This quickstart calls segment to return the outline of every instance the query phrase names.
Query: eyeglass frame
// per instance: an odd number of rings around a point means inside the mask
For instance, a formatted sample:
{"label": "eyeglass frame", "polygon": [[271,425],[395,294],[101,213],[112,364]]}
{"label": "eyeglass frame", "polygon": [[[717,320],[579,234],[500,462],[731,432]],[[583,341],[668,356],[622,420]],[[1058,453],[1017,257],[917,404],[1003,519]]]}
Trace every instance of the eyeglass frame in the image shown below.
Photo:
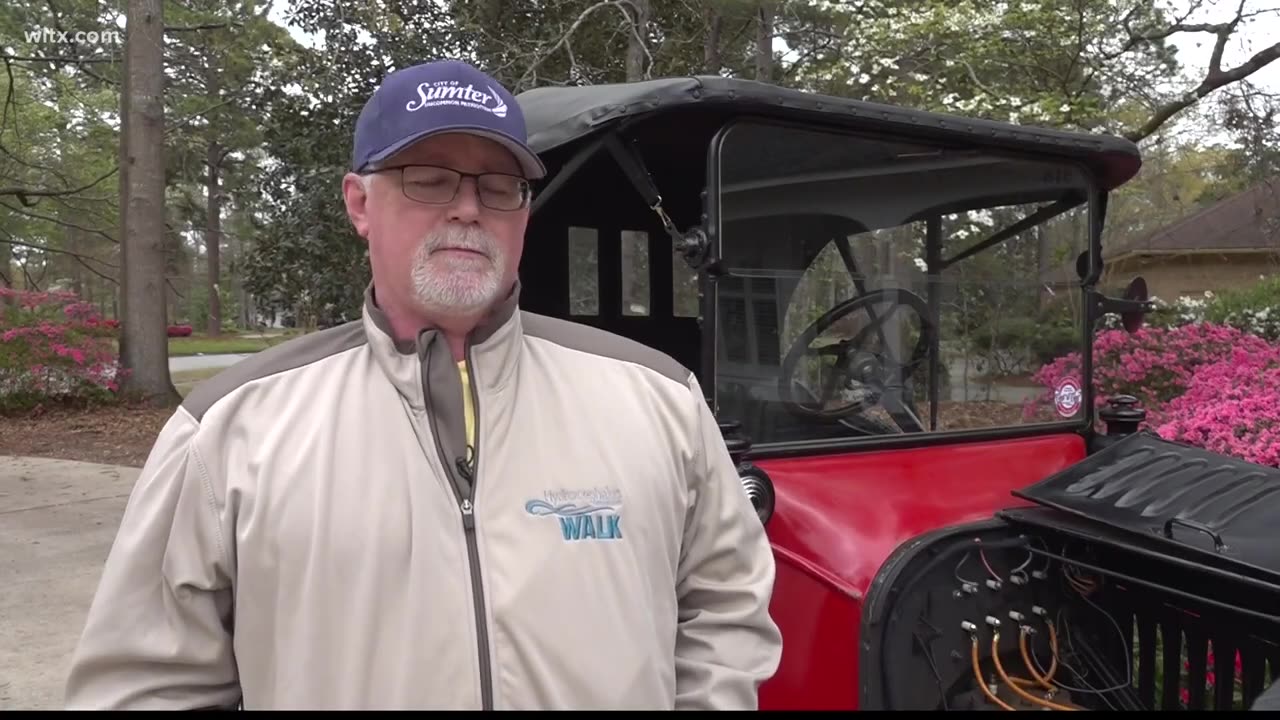
{"label": "eyeglass frame", "polygon": [[[467,173],[447,166],[417,163],[411,163],[402,165],[386,166],[372,166],[366,170],[366,175],[389,171],[399,171],[400,177],[399,183],[402,193],[406,198],[418,203],[431,206],[446,206],[456,201],[464,180],[468,178],[474,178],[476,187],[475,195],[480,205],[495,212],[516,212],[531,207],[533,191],[531,181],[526,177],[510,173],[497,172]],[[428,202],[409,195],[404,182],[404,170],[417,167],[438,169],[452,172],[459,176],[453,195],[447,200],[440,202]],[[483,176],[498,176],[520,180],[522,201],[516,208],[495,208],[485,203],[479,181]]]}

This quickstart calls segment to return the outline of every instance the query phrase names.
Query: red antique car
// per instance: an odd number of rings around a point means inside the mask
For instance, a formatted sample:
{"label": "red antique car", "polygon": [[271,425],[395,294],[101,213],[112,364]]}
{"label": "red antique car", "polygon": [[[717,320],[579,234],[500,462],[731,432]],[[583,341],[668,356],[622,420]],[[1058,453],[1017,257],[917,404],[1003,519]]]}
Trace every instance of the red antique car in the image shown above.
{"label": "red antique car", "polygon": [[[1103,323],[1118,321],[1135,330],[1149,306],[1140,279],[1105,296],[1101,241],[1109,196],[1141,167],[1136,146],[1115,137],[1044,130],[810,94],[742,80],[697,76],[604,86],[540,88],[520,96],[534,143],[552,172],[536,197],[522,276],[525,308],[608,329],[662,350],[698,373],[776,553],[778,573],[772,611],[785,637],[781,668],[760,694],[763,709],[1246,709],[1272,683],[1280,657],[1280,558],[1270,517],[1280,472],[1160,439],[1138,428],[1143,417],[1130,398],[1094,398],[1091,341]],[[1075,369],[1056,378],[1043,368],[1066,356]]]}

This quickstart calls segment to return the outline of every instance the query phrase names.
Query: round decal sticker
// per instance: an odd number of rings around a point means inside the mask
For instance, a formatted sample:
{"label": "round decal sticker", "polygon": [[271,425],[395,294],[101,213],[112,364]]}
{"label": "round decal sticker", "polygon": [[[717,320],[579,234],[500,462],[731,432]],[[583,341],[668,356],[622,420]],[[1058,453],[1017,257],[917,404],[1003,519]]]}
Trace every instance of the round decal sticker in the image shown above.
{"label": "round decal sticker", "polygon": [[1057,411],[1062,417],[1071,417],[1079,411],[1083,398],[1082,390],[1077,382],[1071,378],[1064,378],[1057,383],[1054,394],[1054,400]]}

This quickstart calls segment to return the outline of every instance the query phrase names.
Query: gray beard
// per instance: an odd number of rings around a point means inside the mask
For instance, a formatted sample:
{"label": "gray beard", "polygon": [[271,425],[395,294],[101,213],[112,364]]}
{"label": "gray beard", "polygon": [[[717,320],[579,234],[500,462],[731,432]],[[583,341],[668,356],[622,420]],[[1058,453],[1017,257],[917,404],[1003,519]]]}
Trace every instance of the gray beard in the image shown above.
{"label": "gray beard", "polygon": [[[499,245],[492,236],[474,225],[446,224],[424,237],[414,254],[411,278],[417,302],[426,312],[450,314],[472,314],[486,310],[498,299],[503,265],[503,256]],[[433,251],[447,247],[468,249],[481,253],[488,258],[488,263],[478,259],[459,262],[455,268],[447,258],[431,256]]]}

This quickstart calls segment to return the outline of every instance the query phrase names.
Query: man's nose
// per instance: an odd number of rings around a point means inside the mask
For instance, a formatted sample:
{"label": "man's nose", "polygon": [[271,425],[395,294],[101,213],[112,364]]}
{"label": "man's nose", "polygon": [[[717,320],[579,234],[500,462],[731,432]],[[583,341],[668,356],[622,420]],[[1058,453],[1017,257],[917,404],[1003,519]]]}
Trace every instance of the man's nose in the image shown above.
{"label": "man's nose", "polygon": [[478,195],[478,188],[475,178],[463,177],[453,201],[449,206],[449,219],[467,222],[475,220],[481,212],[481,206]]}

